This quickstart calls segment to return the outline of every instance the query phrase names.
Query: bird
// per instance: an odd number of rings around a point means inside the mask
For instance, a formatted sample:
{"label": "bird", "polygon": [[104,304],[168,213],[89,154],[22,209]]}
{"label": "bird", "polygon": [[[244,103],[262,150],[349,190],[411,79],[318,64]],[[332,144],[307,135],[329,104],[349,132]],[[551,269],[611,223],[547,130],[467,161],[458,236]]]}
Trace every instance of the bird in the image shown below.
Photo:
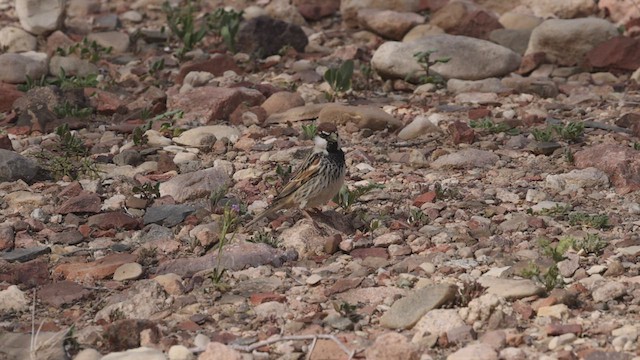
{"label": "bird", "polygon": [[272,202],[267,208],[248,223],[244,228],[249,228],[263,218],[283,209],[298,208],[317,226],[306,209],[319,207],[325,204],[339,192],[344,182],[346,170],[345,155],[341,148],[336,125],[327,122],[318,124],[314,141],[315,147],[292,175],[289,181],[276,196]]}

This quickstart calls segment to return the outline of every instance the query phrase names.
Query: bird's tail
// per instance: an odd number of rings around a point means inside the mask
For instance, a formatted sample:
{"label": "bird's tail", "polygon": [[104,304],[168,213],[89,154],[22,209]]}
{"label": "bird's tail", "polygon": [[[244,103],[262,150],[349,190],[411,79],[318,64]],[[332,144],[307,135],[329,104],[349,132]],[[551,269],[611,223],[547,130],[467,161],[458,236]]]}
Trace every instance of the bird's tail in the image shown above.
{"label": "bird's tail", "polygon": [[261,213],[255,217],[248,223],[244,226],[245,230],[250,228],[263,218],[272,214],[283,208],[285,204],[283,203],[273,203],[266,209]]}

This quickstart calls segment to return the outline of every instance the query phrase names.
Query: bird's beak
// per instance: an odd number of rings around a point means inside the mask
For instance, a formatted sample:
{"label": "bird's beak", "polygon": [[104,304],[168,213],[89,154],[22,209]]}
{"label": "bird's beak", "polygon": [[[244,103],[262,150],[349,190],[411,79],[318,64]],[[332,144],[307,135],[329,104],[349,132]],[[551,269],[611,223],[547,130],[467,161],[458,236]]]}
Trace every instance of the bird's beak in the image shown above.
{"label": "bird's beak", "polygon": [[338,142],[338,134],[336,133],[331,133],[329,137],[329,140],[333,142]]}

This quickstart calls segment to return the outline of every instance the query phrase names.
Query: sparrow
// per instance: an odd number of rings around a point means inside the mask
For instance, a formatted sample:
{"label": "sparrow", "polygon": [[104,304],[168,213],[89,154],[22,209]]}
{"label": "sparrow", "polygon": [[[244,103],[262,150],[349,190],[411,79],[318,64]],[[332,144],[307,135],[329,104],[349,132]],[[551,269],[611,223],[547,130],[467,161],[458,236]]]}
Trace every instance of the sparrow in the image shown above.
{"label": "sparrow", "polygon": [[336,126],[331,123],[322,123],[318,125],[314,141],[315,146],[312,151],[292,175],[289,181],[277,195],[268,207],[244,227],[249,228],[261,219],[282,209],[297,208],[303,211],[306,216],[311,218],[306,209],[318,207],[325,204],[337,194],[343,185],[346,171],[345,154],[341,149]]}

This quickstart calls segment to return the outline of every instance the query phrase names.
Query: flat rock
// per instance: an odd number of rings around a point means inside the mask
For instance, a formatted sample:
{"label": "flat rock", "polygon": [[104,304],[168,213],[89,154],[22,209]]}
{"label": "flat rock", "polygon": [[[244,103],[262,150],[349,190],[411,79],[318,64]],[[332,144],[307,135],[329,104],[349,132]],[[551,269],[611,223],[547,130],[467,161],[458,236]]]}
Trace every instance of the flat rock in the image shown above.
{"label": "flat rock", "polygon": [[117,281],[134,280],[139,278],[143,274],[143,269],[141,265],[137,263],[133,262],[131,263],[126,263],[119,266],[115,271],[113,275],[113,280]]}
{"label": "flat rock", "polygon": [[498,156],[491,152],[484,150],[469,148],[454,153],[441,156],[431,163],[432,167],[437,169],[444,168],[449,168],[458,169],[463,168],[486,167],[492,166],[499,160]]}
{"label": "flat rock", "polygon": [[527,279],[518,280],[510,279],[497,278],[489,276],[481,276],[478,281],[482,286],[487,287],[487,293],[495,294],[506,299],[518,299],[534,295],[538,295],[544,292],[544,288],[537,284],[531,280]]}
{"label": "flat rock", "polygon": [[226,120],[238,106],[244,103],[249,106],[253,106],[260,105],[265,99],[261,92],[257,90],[242,87],[230,88],[207,86],[197,87],[183,93],[179,93],[168,97],[167,106],[169,111],[185,109],[184,117],[179,121],[183,123],[196,122],[204,125],[216,120]]}
{"label": "flat rock", "polygon": [[451,285],[434,285],[415,290],[404,297],[396,301],[391,307],[380,319],[380,324],[385,327],[395,329],[410,329],[419,321],[422,316],[430,310],[438,307],[452,300],[456,292],[456,287]]}
{"label": "flat rock", "polygon": [[53,274],[57,276],[61,276],[68,280],[74,281],[101,280],[113,275],[117,268],[126,263],[134,262],[138,256],[131,254],[111,254],[92,262],[86,262],[66,263],[56,266],[53,271]]}
{"label": "flat rock", "polygon": [[87,225],[92,227],[96,227],[103,230],[112,229],[121,229],[132,230],[137,229],[141,226],[139,220],[123,212],[110,212],[94,215],[88,218]]}
{"label": "flat rock", "polygon": [[182,133],[179,137],[173,138],[173,141],[182,145],[200,147],[210,147],[214,144],[216,140],[226,138],[232,143],[237,142],[241,134],[237,127],[222,125],[211,125],[209,126],[201,126],[190,129]]}
{"label": "flat rock", "polygon": [[153,206],[147,209],[143,218],[144,223],[145,225],[152,224],[160,224],[166,227],[172,227],[182,223],[187,216],[195,212],[196,210],[195,206],[182,204],[176,205],[170,205],[163,205]]}
{"label": "flat rock", "polygon": [[5,252],[0,252],[0,259],[12,262],[25,262],[36,258],[41,255],[51,253],[51,248],[47,246],[34,246],[36,247],[22,248],[18,248],[11,251]]}
{"label": "flat rock", "polygon": [[79,195],[70,198],[63,202],[57,209],[57,213],[61,214],[78,213],[98,213],[101,211],[102,203],[100,196],[94,193],[83,192]]}
{"label": "flat rock", "polygon": [[38,290],[38,296],[41,301],[51,306],[57,307],[61,307],[62,305],[74,303],[82,299],[90,294],[90,291],[86,289],[81,285],[75,282],[66,280],[48,284]]}

